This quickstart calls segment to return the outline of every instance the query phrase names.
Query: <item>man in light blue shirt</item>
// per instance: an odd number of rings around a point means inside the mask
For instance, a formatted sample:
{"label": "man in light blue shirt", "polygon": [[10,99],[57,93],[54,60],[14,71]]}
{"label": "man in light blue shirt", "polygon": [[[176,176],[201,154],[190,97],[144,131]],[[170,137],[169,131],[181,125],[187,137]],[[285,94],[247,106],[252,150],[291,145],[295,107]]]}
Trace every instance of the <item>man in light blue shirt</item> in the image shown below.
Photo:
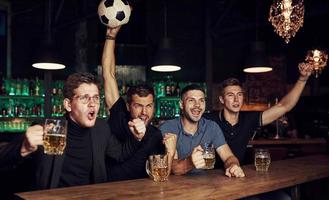
{"label": "man in light blue shirt", "polygon": [[177,144],[175,149],[167,149],[168,153],[175,156],[172,162],[172,172],[177,175],[185,174],[194,169],[205,169],[205,161],[202,154],[203,150],[200,144],[207,143],[211,143],[215,146],[216,151],[224,163],[225,169],[225,175],[232,177],[244,177],[245,175],[241,168],[238,159],[233,154],[228,145],[227,145],[222,132],[218,125],[214,122],[201,117],[205,110],[205,94],[202,88],[197,85],[188,85],[183,89],[181,93],[180,108],[182,112],[181,116],[179,118],[167,121],[159,128],[165,137],[169,134],[173,134],[177,135]]}

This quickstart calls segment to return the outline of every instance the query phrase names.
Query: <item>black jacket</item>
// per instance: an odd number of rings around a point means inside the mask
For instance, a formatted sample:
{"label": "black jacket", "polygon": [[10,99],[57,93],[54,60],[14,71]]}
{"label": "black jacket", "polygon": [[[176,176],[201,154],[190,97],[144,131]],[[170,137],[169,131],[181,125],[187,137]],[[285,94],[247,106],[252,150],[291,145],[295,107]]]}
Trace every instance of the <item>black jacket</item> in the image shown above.
{"label": "black jacket", "polygon": [[[25,158],[20,156],[20,148],[24,137],[22,137],[16,141],[4,146],[0,150],[0,161],[1,159],[0,167],[6,167],[11,166],[13,169],[26,162],[32,163],[31,171],[26,170],[24,173],[33,173],[33,180],[30,180],[30,184],[23,188],[26,190],[43,189],[56,188],[58,185],[65,156],[65,150],[62,156],[47,155],[43,153],[43,148],[41,147],[29,156]],[[91,130],[92,154],[93,158],[92,165],[92,181],[95,183],[107,182],[107,169],[105,163],[106,158],[110,157],[120,162],[131,157],[132,154],[137,150],[140,145],[140,143],[132,137],[126,140],[124,144],[118,141],[114,135],[110,131],[108,123],[104,120],[97,120],[95,126]]]}

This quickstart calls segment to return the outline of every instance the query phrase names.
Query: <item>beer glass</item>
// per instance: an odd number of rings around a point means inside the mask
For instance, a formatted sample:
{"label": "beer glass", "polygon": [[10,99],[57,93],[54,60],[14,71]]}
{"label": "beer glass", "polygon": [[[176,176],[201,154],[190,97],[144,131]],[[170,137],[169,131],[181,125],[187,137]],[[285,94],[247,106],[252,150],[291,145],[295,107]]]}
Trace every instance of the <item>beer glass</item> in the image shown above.
{"label": "beer glass", "polygon": [[205,169],[213,169],[215,164],[215,149],[213,144],[211,143],[205,143],[202,145],[203,151],[204,149],[203,153],[203,157],[205,161]]}
{"label": "beer glass", "polygon": [[146,171],[147,173],[154,181],[159,182],[167,181],[168,179],[169,173],[170,175],[168,164],[168,155],[166,154],[159,154],[157,155],[150,155],[149,158],[146,162]]}
{"label": "beer glass", "polygon": [[269,151],[266,149],[255,149],[254,164],[255,162],[256,171],[261,172],[267,172],[269,168],[271,161],[271,159]]}
{"label": "beer glass", "polygon": [[62,155],[64,150],[66,146],[67,125],[67,121],[63,119],[46,119],[44,126],[43,144],[44,148],[44,153],[50,155]]}

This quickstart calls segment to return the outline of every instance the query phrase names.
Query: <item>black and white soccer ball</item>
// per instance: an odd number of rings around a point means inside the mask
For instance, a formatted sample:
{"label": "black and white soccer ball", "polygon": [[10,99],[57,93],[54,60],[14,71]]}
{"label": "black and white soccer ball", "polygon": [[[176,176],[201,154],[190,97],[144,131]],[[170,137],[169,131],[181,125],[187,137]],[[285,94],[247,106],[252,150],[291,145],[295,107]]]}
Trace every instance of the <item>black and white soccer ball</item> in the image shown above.
{"label": "black and white soccer ball", "polygon": [[131,13],[131,9],[127,0],[102,0],[99,5],[98,8],[98,13],[101,23],[107,26],[112,28],[125,24],[129,22],[129,18]]}

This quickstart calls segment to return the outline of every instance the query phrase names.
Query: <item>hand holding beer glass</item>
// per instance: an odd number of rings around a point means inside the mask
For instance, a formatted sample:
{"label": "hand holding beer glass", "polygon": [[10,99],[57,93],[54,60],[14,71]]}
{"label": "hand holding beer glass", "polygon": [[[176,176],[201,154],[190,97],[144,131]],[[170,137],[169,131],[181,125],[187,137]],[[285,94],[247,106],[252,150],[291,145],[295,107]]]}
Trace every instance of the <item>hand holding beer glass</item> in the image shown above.
{"label": "hand holding beer glass", "polygon": [[44,126],[43,144],[44,148],[44,153],[50,155],[62,155],[66,146],[67,125],[67,121],[63,119],[46,119]]}
{"label": "hand holding beer glass", "polygon": [[157,155],[150,155],[149,158],[146,162],[146,171],[147,173],[154,181],[159,182],[167,181],[168,179],[169,173],[170,175],[168,164],[168,155],[166,154],[159,154]]}
{"label": "hand holding beer glass", "polygon": [[267,172],[269,168],[271,161],[270,153],[269,152],[267,149],[257,149],[256,148],[255,153],[254,164],[255,162],[256,171],[261,172]]}
{"label": "hand holding beer glass", "polygon": [[215,149],[213,144],[211,143],[205,143],[202,145],[203,151],[204,149],[203,153],[203,157],[205,161],[205,168],[203,169],[213,169],[215,164]]}

